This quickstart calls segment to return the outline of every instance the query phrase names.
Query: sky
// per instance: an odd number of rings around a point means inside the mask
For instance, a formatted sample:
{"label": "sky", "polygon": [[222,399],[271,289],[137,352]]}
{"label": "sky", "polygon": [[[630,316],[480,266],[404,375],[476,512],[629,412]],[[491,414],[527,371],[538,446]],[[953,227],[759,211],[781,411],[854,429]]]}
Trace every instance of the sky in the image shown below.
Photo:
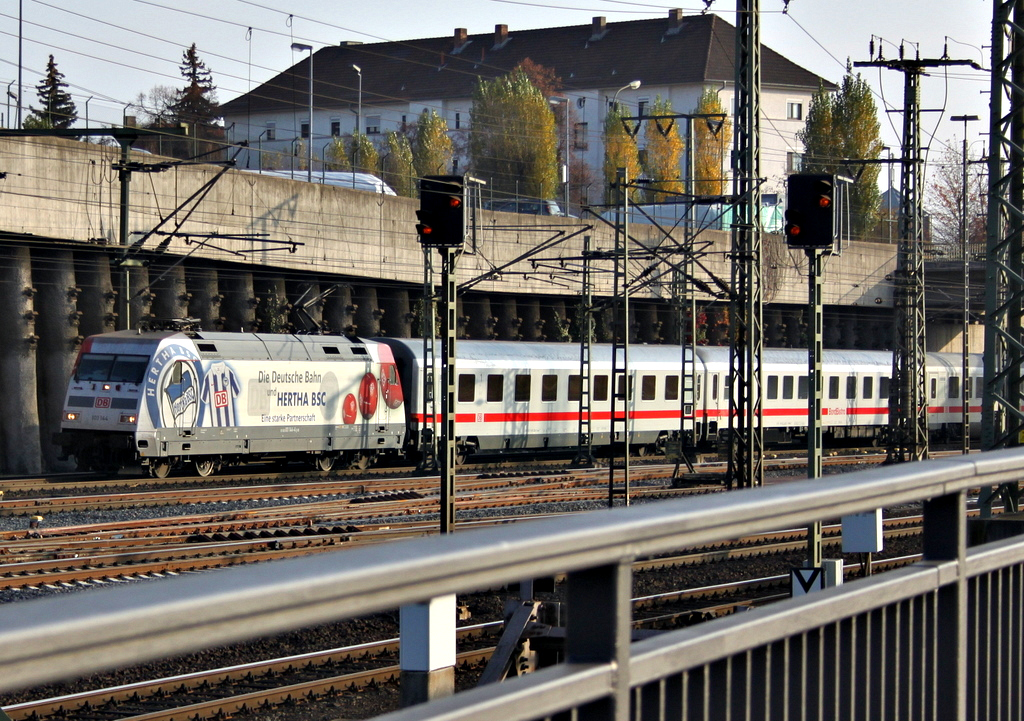
{"label": "sky", "polygon": [[[289,48],[294,41],[318,47],[343,41],[375,42],[451,35],[457,26],[471,33],[492,33],[496,24],[508,24],[509,30],[589,24],[594,16],[606,16],[608,23],[666,16],[670,8],[681,7],[687,14],[705,11],[705,0],[661,3],[618,0],[384,0],[101,0],[0,0],[0,81],[16,96],[20,46],[23,117],[37,100],[35,89],[52,53],[77,105],[82,124],[120,123],[129,105],[156,86],[182,87],[179,67],[184,49],[194,43],[214,78],[220,102],[232,99],[303,58]],[[868,61],[871,40],[889,58],[898,57],[901,43],[907,57],[965,59],[990,68],[992,0],[787,0],[760,0],[762,43],[821,76],[838,83],[849,61]],[[950,121],[950,115],[977,115],[982,119],[967,126],[972,155],[980,156],[987,146],[989,80],[985,72],[958,67],[937,70],[922,79],[922,140],[933,152],[964,137],[964,123]],[[902,131],[902,114],[889,111],[903,108],[904,74],[888,69],[864,68],[859,70],[876,93],[884,144],[897,147]],[[709,9],[735,25],[735,1],[708,0]],[[16,116],[16,99],[0,105],[6,127]]]}

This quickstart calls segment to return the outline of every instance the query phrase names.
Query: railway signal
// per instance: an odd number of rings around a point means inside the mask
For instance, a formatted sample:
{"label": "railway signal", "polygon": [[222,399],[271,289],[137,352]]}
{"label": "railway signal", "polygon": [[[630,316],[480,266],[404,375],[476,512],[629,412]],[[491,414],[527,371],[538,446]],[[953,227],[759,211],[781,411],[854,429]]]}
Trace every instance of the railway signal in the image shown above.
{"label": "railway signal", "polygon": [[425,176],[420,182],[420,208],[416,213],[419,220],[416,229],[421,243],[428,247],[461,247],[465,240],[465,197],[463,176],[448,175],[446,176]]}
{"label": "railway signal", "polygon": [[835,239],[835,176],[831,175],[818,174],[814,175],[789,175],[787,186],[788,191],[785,232],[787,244],[791,247],[809,249],[831,249]]}

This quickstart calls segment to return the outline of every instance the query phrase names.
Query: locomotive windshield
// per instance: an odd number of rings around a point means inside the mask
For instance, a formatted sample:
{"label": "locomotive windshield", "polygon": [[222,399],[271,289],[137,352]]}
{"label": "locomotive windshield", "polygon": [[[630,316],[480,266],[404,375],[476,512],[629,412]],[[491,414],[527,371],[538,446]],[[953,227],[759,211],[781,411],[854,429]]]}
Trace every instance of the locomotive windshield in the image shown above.
{"label": "locomotive windshield", "polygon": [[103,381],[137,383],[141,383],[144,378],[149,361],[149,356],[102,354],[84,354],[80,360],[74,379],[81,381]]}

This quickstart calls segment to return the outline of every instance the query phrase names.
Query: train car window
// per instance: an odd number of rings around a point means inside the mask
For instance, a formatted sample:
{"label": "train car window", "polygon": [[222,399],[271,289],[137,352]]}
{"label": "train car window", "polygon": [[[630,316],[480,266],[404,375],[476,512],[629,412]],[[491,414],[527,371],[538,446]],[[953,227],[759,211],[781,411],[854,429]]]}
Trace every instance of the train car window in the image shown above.
{"label": "train car window", "polygon": [[782,398],[788,400],[793,399],[794,395],[794,376],[784,376],[783,381]]}
{"label": "train car window", "polygon": [[937,378],[933,377],[930,380],[930,399],[933,400],[937,398]]}
{"label": "train car window", "polygon": [[609,380],[607,375],[598,375],[593,378],[593,401],[608,401],[609,384]]}
{"label": "train car window", "polygon": [[971,397],[971,387],[972,379],[968,377],[964,385],[964,399],[968,401]]}
{"label": "train car window", "polygon": [[983,377],[978,376],[975,380],[975,393],[974,398],[979,399],[983,397],[983,385],[984,381]]}
{"label": "train car window", "polygon": [[503,376],[499,374],[489,374],[487,377],[487,394],[486,398],[487,402],[499,402],[503,400]]}
{"label": "train car window", "polygon": [[797,386],[797,395],[798,399],[807,399],[809,396],[809,376],[799,376]]}
{"label": "train car window", "polygon": [[321,346],[323,353],[330,355],[340,355],[340,352],[338,348],[334,346]]}
{"label": "train car window", "polygon": [[874,378],[871,376],[867,376],[863,378],[862,389],[862,397],[865,399],[870,399],[874,398],[874,391],[873,384]]}
{"label": "train car window", "polygon": [[656,399],[656,377],[652,375],[646,375],[641,377],[641,400],[647,401]]}
{"label": "train car window", "polygon": [[712,377],[712,387],[711,392],[712,400],[717,401],[719,396],[719,375],[715,373]]}
{"label": "train car window", "polygon": [[947,397],[951,399],[958,399],[960,396],[960,378],[957,376],[952,376],[948,378]]}
{"label": "train car window", "polygon": [[774,375],[769,375],[767,379],[767,399],[772,400],[778,399],[779,393],[779,377]]}
{"label": "train car window", "polygon": [[828,399],[839,399],[840,385],[840,378],[837,376],[828,376]]}
{"label": "train car window", "polygon": [[458,381],[458,402],[473,402],[475,399],[475,392],[476,380],[474,374],[459,374]]}
{"label": "train car window", "polygon": [[879,385],[879,398],[885,400],[889,399],[890,391],[890,378],[884,376],[880,378]]}
{"label": "train car window", "polygon": [[577,374],[578,375],[570,375],[568,379],[568,400],[571,402],[577,402],[581,401],[582,395],[582,376]]}
{"label": "train car window", "polygon": [[[625,399],[626,395],[625,393],[626,389],[626,375],[619,375],[616,387],[616,399]],[[635,388],[634,387],[634,380],[631,375],[629,378],[629,394],[631,398],[633,397]]]}
{"label": "train car window", "polygon": [[557,375],[551,374],[546,374],[542,376],[541,401],[550,402],[557,400]]}
{"label": "train car window", "polygon": [[531,377],[528,375],[515,375],[514,401],[519,402],[529,402],[531,395]]}
{"label": "train car window", "polygon": [[202,352],[216,353],[217,349],[216,345],[212,343],[201,343],[197,342],[196,346],[199,351]]}
{"label": "train car window", "polygon": [[848,376],[846,384],[846,399],[849,400],[856,399],[857,383],[857,379],[853,376]]}
{"label": "train car window", "polygon": [[679,397],[679,377],[675,375],[666,376],[665,387],[665,400],[677,400]]}

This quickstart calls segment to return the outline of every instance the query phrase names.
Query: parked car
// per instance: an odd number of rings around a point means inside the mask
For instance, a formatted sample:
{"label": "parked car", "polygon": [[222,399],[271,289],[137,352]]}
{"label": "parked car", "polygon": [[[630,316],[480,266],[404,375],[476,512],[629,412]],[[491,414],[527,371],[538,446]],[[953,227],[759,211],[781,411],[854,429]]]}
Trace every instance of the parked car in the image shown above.
{"label": "parked car", "polygon": [[[312,182],[335,186],[380,193],[388,195],[396,195],[395,191],[382,180],[372,174],[348,171],[318,171],[314,170],[312,174]],[[308,176],[307,170],[263,170],[250,172],[257,172],[263,175],[307,182]]]}
{"label": "parked car", "polygon": [[527,198],[507,199],[484,201],[483,209],[495,211],[539,215],[557,216],[564,217],[565,215],[556,200],[543,200]]}

